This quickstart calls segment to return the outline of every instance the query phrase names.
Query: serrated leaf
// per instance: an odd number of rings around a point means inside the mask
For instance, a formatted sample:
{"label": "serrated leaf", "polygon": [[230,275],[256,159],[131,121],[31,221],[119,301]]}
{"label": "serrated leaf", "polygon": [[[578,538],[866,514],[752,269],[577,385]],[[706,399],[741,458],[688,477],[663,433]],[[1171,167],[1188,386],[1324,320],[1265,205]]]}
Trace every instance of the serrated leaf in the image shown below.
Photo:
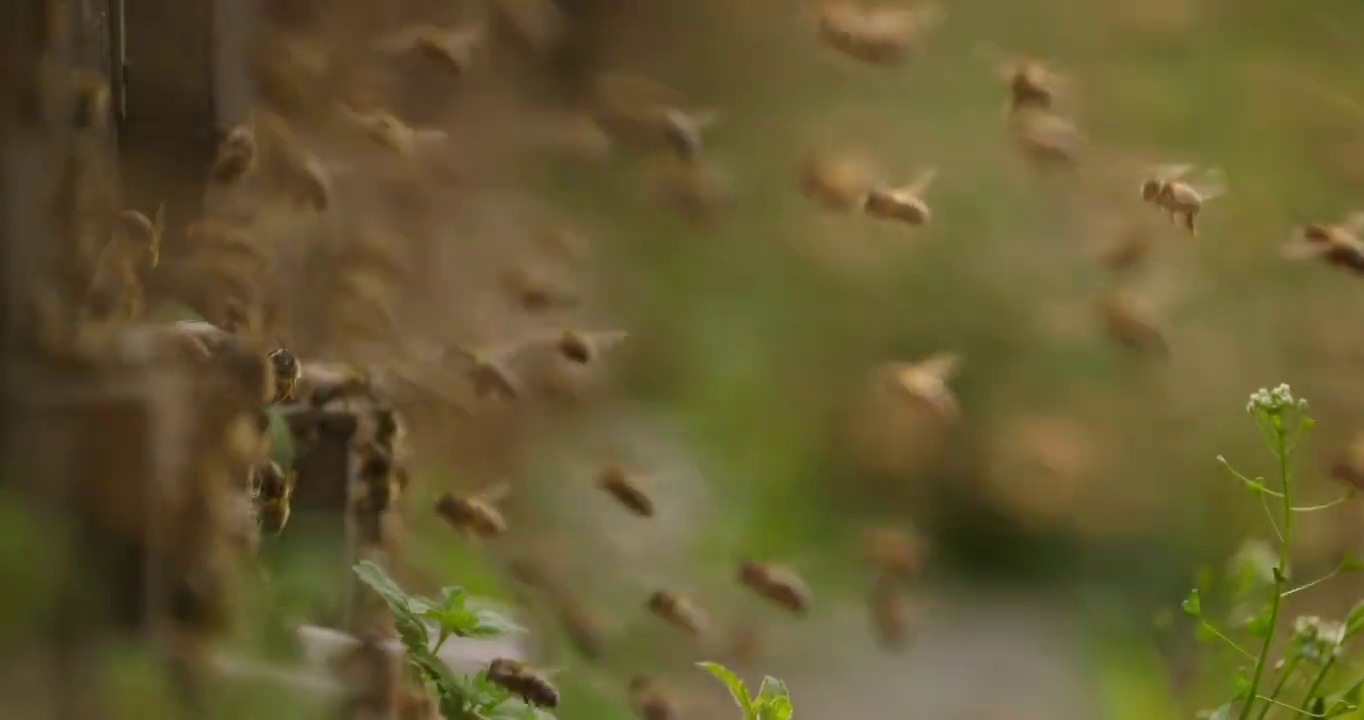
{"label": "serrated leaf", "polygon": [[1196,619],[1202,618],[1201,609],[1201,601],[1198,589],[1194,587],[1189,593],[1181,604],[1181,607],[1185,614]]}
{"label": "serrated leaf", "polygon": [[726,667],[715,662],[698,662],[698,666],[708,671],[723,683],[729,690],[735,701],[747,717],[753,717],[754,703],[742,679]]}

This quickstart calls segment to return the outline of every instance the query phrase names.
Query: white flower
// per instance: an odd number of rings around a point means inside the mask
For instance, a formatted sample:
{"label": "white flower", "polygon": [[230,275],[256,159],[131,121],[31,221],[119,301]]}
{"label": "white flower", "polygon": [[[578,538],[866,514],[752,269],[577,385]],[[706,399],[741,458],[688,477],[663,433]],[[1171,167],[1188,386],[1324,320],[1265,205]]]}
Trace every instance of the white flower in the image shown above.
{"label": "white flower", "polygon": [[1301,657],[1309,662],[1320,664],[1339,653],[1345,636],[1345,627],[1343,623],[1325,620],[1316,616],[1300,616],[1295,620],[1292,641]]}

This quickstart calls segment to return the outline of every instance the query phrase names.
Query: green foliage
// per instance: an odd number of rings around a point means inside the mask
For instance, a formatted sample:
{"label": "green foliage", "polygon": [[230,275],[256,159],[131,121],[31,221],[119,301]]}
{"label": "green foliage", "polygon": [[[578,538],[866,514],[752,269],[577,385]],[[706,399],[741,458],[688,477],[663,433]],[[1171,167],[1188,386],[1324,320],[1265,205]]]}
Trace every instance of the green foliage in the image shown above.
{"label": "green foliage", "polygon": [[[406,593],[391,580],[380,566],[368,561],[361,561],[353,569],[357,577],[383,599],[391,611],[408,661],[435,692],[441,713],[448,720],[501,720],[547,718],[551,716],[512,697],[507,690],[489,681],[484,671],[473,677],[456,675],[438,656],[437,651],[450,636],[477,638],[490,638],[513,632],[522,632],[521,628],[491,609],[470,607],[471,600],[461,587],[446,587],[438,601]],[[429,622],[438,632],[437,644],[431,646]]]}
{"label": "green foliage", "polygon": [[[1250,662],[1237,669],[1228,703],[1199,713],[1199,717],[1214,720],[1264,718],[1276,707],[1311,717],[1334,717],[1358,710],[1363,677],[1338,694],[1324,696],[1321,692],[1347,641],[1364,627],[1364,602],[1354,608],[1341,622],[1306,615],[1294,619],[1285,644],[1274,642],[1281,635],[1283,600],[1340,574],[1364,570],[1364,561],[1348,552],[1327,575],[1289,588],[1289,560],[1293,546],[1295,518],[1304,514],[1326,509],[1353,498],[1351,490],[1335,501],[1311,506],[1294,505],[1293,454],[1314,425],[1305,400],[1294,399],[1287,384],[1271,390],[1261,390],[1253,394],[1245,408],[1277,462],[1277,486],[1270,486],[1263,477],[1250,478],[1236,470],[1223,456],[1217,458],[1230,474],[1255,495],[1263,505],[1277,545],[1251,540],[1228,562],[1227,583],[1232,618],[1226,626],[1259,642],[1259,653],[1253,653],[1214,625],[1215,615],[1198,589],[1192,590],[1181,604],[1185,613],[1196,621],[1201,635],[1218,640]],[[1264,683],[1272,648],[1282,646],[1283,658],[1276,663],[1278,678],[1271,690]],[[1297,701],[1283,700],[1297,690],[1296,685],[1305,686]]]}
{"label": "green foliage", "polygon": [[726,685],[742,712],[745,720],[788,720],[792,717],[793,709],[788,689],[783,682],[770,676],[765,676],[756,696],[752,696],[741,678],[724,666],[713,662],[699,662],[698,666],[708,671]]}

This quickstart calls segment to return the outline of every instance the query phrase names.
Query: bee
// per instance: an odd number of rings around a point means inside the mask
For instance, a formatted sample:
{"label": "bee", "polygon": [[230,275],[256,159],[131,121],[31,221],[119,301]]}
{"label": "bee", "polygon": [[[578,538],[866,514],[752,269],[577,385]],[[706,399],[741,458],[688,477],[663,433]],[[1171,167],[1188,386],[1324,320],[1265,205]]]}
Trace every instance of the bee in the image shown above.
{"label": "bee", "polygon": [[367,112],[361,112],[343,104],[340,108],[343,116],[359,129],[366,133],[373,141],[403,156],[414,157],[423,149],[445,142],[449,138],[444,131],[428,129],[416,129],[406,124],[389,112],[382,110]]}
{"label": "bee", "polygon": [[799,615],[806,615],[810,602],[810,591],[804,582],[791,569],[749,560],[741,563],[738,575],[740,583],[772,602]]}
{"label": "bee", "polygon": [[380,39],[375,44],[376,49],[384,53],[395,55],[417,55],[438,65],[456,76],[461,76],[469,69],[475,52],[485,40],[486,30],[481,24],[457,29],[447,29],[425,24],[405,28]]}
{"label": "bee", "polygon": [[612,463],[603,469],[598,478],[598,486],[635,514],[642,517],[653,517],[655,510],[653,500],[639,487],[632,480],[626,468],[617,463]]}
{"label": "bee", "polygon": [[269,353],[268,358],[274,368],[275,390],[273,402],[277,403],[286,402],[293,402],[296,398],[297,387],[303,373],[302,365],[293,353],[281,347]]}
{"label": "bee", "polygon": [[295,390],[295,394],[305,397],[309,406],[315,409],[321,409],[339,398],[352,397],[369,393],[370,383],[365,373],[357,368],[338,363],[311,362],[304,364],[300,362],[301,371],[298,385]]}
{"label": "bee", "polygon": [[663,156],[646,168],[652,183],[660,199],[678,210],[692,221],[702,225],[713,223],[720,217],[722,212],[734,204],[734,195],[732,181],[728,172],[718,165],[701,160],[685,161],[672,156]]}
{"label": "bee", "polygon": [[1153,353],[1160,356],[1168,355],[1168,348],[1164,335],[1157,324],[1154,307],[1146,298],[1126,289],[1114,288],[1104,293],[1099,299],[1098,308],[1100,319],[1108,335],[1125,347],[1135,351]]}
{"label": "bee", "polygon": [[80,130],[105,127],[110,116],[110,101],[111,95],[108,83],[102,74],[84,70],[77,70],[72,73],[74,87],[73,114],[73,125]]}
{"label": "bee", "polygon": [[287,524],[291,511],[290,501],[295,485],[295,479],[292,473],[285,473],[275,462],[267,462],[254,468],[251,480],[258,518],[263,531],[276,535],[280,534]]}
{"label": "bee", "polygon": [[882,575],[877,579],[869,595],[869,608],[874,636],[882,648],[889,650],[896,650],[902,648],[909,638],[909,626],[912,619],[913,609],[908,597],[892,577]]}
{"label": "bee", "polygon": [[703,633],[709,624],[709,620],[705,613],[689,599],[679,594],[664,590],[659,590],[652,593],[647,600],[646,607],[651,613],[689,635],[697,636]]}
{"label": "bee", "polygon": [[1143,201],[1167,211],[1172,222],[1181,222],[1191,235],[1197,236],[1197,218],[1206,203],[1226,193],[1225,173],[1217,168],[1205,170],[1197,182],[1187,179],[1198,166],[1190,164],[1176,164],[1156,167],[1150,176],[1142,182],[1140,192]]}
{"label": "bee", "polygon": [[1072,167],[1077,164],[1085,145],[1085,139],[1073,121],[1060,114],[1031,106],[1023,106],[1011,113],[1009,126],[1015,143],[1032,162],[1042,169],[1057,167]]}
{"label": "bee", "polygon": [[937,174],[936,168],[925,169],[911,184],[895,188],[883,187],[874,187],[865,196],[862,209],[865,214],[879,219],[897,221],[913,227],[921,227],[928,224],[931,218],[931,210],[921,196],[932,186]]}
{"label": "bee", "polygon": [[217,155],[210,171],[210,177],[214,182],[222,184],[231,184],[241,180],[256,169],[259,151],[256,134],[252,122],[249,120],[230,129],[219,145]]}
{"label": "bee", "polygon": [[502,535],[507,529],[506,521],[495,505],[496,501],[503,497],[507,491],[507,485],[498,485],[487,491],[474,496],[460,497],[450,492],[443,493],[436,501],[436,512],[453,527],[472,537],[487,539]]}
{"label": "bee", "polygon": [[640,720],[673,720],[677,717],[674,702],[652,678],[643,674],[636,674],[629,679],[628,688],[630,703]]}
{"label": "bee", "polygon": [[903,529],[892,527],[873,527],[864,531],[862,539],[863,553],[865,559],[879,574],[902,580],[910,580],[918,577],[923,570],[924,562],[924,554],[921,540]]}
{"label": "bee", "polygon": [[1022,58],[1001,64],[999,71],[1006,83],[1009,92],[1008,111],[1010,115],[1024,108],[1052,109],[1060,93],[1061,87],[1065,81],[1065,77],[1050,67],[1046,61],[1033,58]]}
{"label": "bee", "polygon": [[949,386],[949,382],[959,372],[961,357],[954,353],[937,353],[917,362],[890,364],[896,386],[913,401],[923,404],[941,418],[951,420],[960,416],[960,407],[955,395]]}
{"label": "bee", "polygon": [[869,7],[852,0],[830,0],[821,4],[818,21],[818,36],[831,48],[853,59],[872,64],[888,65],[900,62],[915,45],[935,26],[942,20],[943,14],[938,5],[924,4],[913,8],[885,6]]}
{"label": "bee", "polygon": [[1296,230],[1293,237],[1282,248],[1282,256],[1292,260],[1318,258],[1332,265],[1364,276],[1364,220],[1364,212],[1350,214],[1343,222],[1332,224],[1308,224]]}
{"label": "bee", "polygon": [[502,285],[520,307],[530,312],[543,312],[553,310],[573,308],[579,304],[580,298],[577,293],[557,286],[546,277],[533,271],[525,265],[520,265],[501,275]]}
{"label": "bee", "polygon": [[1330,473],[1332,477],[1347,484],[1350,491],[1364,491],[1364,433],[1356,433],[1337,453],[1335,458],[1330,467]]}
{"label": "bee", "polygon": [[864,201],[874,184],[871,174],[865,163],[851,157],[814,154],[803,161],[799,168],[800,186],[803,193],[829,210],[847,212],[857,209],[860,203]]}
{"label": "bee", "polygon": [[489,681],[506,689],[522,698],[527,704],[539,707],[556,708],[559,701],[559,691],[542,675],[532,670],[522,662],[506,658],[498,658],[491,661],[486,671],[486,676]]}
{"label": "bee", "polygon": [[1103,267],[1112,272],[1121,272],[1129,270],[1140,265],[1148,258],[1151,248],[1151,235],[1147,227],[1139,223],[1131,222],[1123,225],[1117,232],[1116,239],[1100,252],[1099,261]]}
{"label": "bee", "polygon": [[684,161],[695,161],[701,157],[703,149],[702,132],[717,123],[719,116],[716,111],[688,112],[675,108],[666,108],[662,112],[663,137],[671,149]]}

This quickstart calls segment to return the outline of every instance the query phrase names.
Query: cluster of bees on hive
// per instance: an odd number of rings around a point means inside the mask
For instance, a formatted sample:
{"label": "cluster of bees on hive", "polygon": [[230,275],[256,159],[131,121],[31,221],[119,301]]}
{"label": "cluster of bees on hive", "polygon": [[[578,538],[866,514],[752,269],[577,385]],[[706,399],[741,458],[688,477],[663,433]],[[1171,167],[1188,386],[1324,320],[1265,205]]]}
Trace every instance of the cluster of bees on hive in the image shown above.
{"label": "cluster of bees on hive", "polygon": [[[277,535],[288,526],[297,470],[270,461],[268,406],[285,413],[302,452],[324,432],[344,435],[356,461],[346,489],[346,526],[355,557],[389,563],[398,538],[399,500],[408,490],[407,449],[401,417],[375,381],[385,370],[327,361],[303,361],[274,337],[280,303],[251,281],[271,268],[273,252],[251,235],[250,218],[227,214],[205,217],[184,229],[204,267],[216,269],[204,285],[228,299],[217,303],[215,322],[183,321],[155,327],[193,362],[216,363],[241,388],[222,427],[238,482],[231,489],[249,500],[252,531],[239,538],[250,555],[266,535]],[[594,85],[589,125],[612,145],[652,153],[671,199],[692,216],[712,219],[728,200],[722,172],[707,161],[705,135],[721,115],[691,103],[681,92],[633,72],[603,73]],[[62,355],[92,355],[107,336],[100,328],[147,324],[146,278],[161,265],[166,222],[163,208],[151,214],[123,209],[99,224],[109,239],[89,252],[74,315],[40,300],[35,327],[41,345]],[[215,191],[230,195],[239,189],[283,199],[296,209],[323,215],[335,208],[337,173],[355,174],[312,151],[284,115],[262,107],[224,134],[207,176]],[[1069,80],[1044,61],[1028,58],[998,63],[1006,94],[1005,129],[1038,172],[1076,172],[1090,152],[1075,122],[1059,109]],[[853,159],[836,153],[812,155],[800,165],[798,184],[805,196],[827,209],[919,229],[935,221],[929,198],[940,169],[923,167],[890,182]],[[381,60],[418,59],[459,78],[474,70],[497,26],[535,48],[563,35],[563,19],[548,0],[496,3],[491,18],[456,28],[417,24],[376,38],[371,48]],[[515,402],[527,396],[518,361],[525,352],[549,350],[560,362],[588,369],[629,334],[618,329],[591,332],[569,327],[482,349],[449,342],[418,362],[458,370],[475,402]],[[886,66],[907,62],[946,15],[937,5],[870,5],[852,0],[822,2],[813,32],[830,50],[864,64]],[[908,642],[914,607],[908,589],[924,570],[924,542],[905,528],[882,527],[865,532],[864,558],[873,575],[868,591],[870,624],[878,641],[889,650]],[[346,667],[364,667],[353,704],[356,712],[382,716],[399,706],[404,717],[430,717],[430,697],[412,690],[379,645],[383,608],[371,598],[355,631],[366,638]],[[1143,203],[1195,237],[1206,205],[1227,190],[1219,169],[1180,164],[1151,167],[1131,188]],[[414,127],[387,109],[332,101],[329,117],[396,157],[418,160],[448,140],[443,130]],[[533,561],[521,558],[509,569],[552,609],[577,650],[588,659],[600,659],[605,647],[598,622],[565,585]],[[885,368],[904,397],[949,422],[961,413],[951,385],[963,358],[944,352]],[[1336,223],[1309,223],[1282,248],[1285,258],[1311,258],[1364,274],[1364,213]],[[408,268],[390,252],[382,233],[370,233],[347,247],[347,262],[359,269],[340,273],[351,295],[368,298],[403,283]],[[470,495],[443,493],[431,510],[468,537],[491,542],[509,531],[499,507],[505,485]],[[813,601],[809,587],[790,566],[748,559],[735,567],[734,582],[786,611],[804,617]],[[1121,287],[1106,293],[1098,305],[1105,327],[1117,342],[1136,350],[1164,351],[1165,342],[1153,316],[1133,293]],[[639,599],[650,614],[689,637],[710,636],[714,624],[698,599],[660,587]],[[524,310],[541,314],[574,307],[578,296],[524,266],[504,274],[502,284]],[[486,677],[536,706],[556,707],[560,696],[544,674],[518,661],[499,657],[487,667]],[[631,514],[650,519],[660,510],[633,469],[609,463],[598,474],[597,487]],[[629,679],[626,695],[644,720],[676,718],[676,703],[658,679],[640,672]],[[76,127],[95,128],[109,112],[108,87],[82,73],[74,78]],[[1126,234],[1102,263],[1116,274],[1142,264],[1150,241],[1141,229]],[[267,91],[291,75],[306,78],[327,60],[285,53],[268,71]],[[751,625],[732,641],[738,660],[757,652]],[[1361,462],[1342,462],[1337,472],[1359,486]],[[364,307],[348,307],[335,313],[346,320],[368,315]]]}

